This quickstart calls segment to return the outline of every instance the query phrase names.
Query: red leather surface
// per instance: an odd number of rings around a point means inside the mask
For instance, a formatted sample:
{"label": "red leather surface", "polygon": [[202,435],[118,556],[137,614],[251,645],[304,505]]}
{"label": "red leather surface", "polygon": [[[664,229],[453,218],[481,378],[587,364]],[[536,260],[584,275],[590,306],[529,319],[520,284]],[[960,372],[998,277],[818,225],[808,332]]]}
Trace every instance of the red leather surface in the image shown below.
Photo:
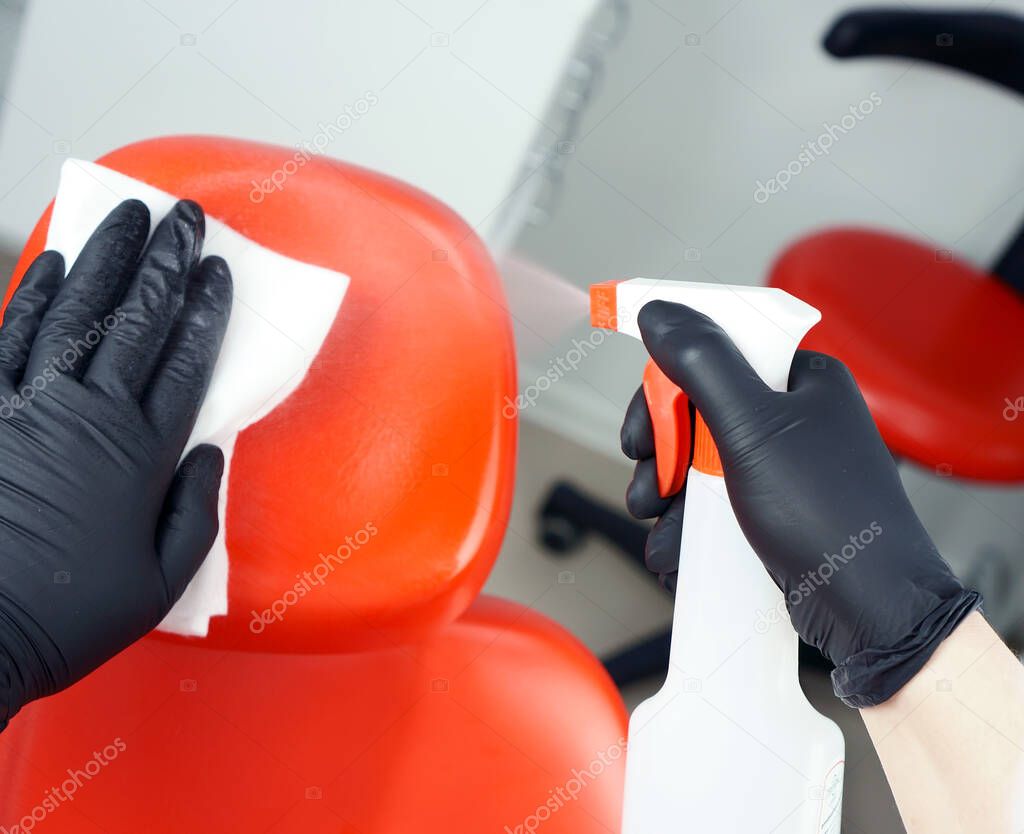
{"label": "red leather surface", "polygon": [[[298,166],[292,149],[210,137],[173,137],[140,142],[109,154],[98,162],[173,194],[198,200],[208,212],[242,234],[289,257],[344,272],[353,279],[338,318],[306,379],[283,405],[239,436],[232,467],[227,516],[227,544],[231,560],[229,616],[213,620],[210,639],[216,646],[247,646],[253,650],[337,651],[392,644],[456,618],[478,593],[498,552],[508,515],[514,472],[516,422],[502,417],[502,403],[516,392],[512,335],[499,277],[482,244],[470,228],[447,208],[409,185],[327,158],[312,158]],[[326,555],[340,551],[349,557],[257,636],[248,628],[254,616],[282,598]],[[16,276],[42,248],[50,212],[45,213],[26,246]],[[278,190],[262,191],[253,185],[293,168]],[[357,551],[346,543],[370,537]]]}
{"label": "red leather surface", "polygon": [[812,235],[788,248],[773,267],[769,283],[786,290],[822,310],[822,322],[811,330],[803,345],[838,356],[849,366],[861,387],[885,441],[896,454],[957,477],[996,481],[1024,481],[1024,413],[1008,420],[1008,405],[1024,395],[1024,300],[988,274],[946,253],[891,234],[859,229],[838,229]]}
{"label": "red leather surface", "polygon": [[[433,639],[406,649],[314,656],[225,651],[146,637],[66,692],[29,705],[0,737],[0,825],[12,826],[49,797],[54,806],[37,826],[50,834],[157,834],[245,832],[326,832],[352,834],[408,834],[412,832],[543,832],[547,834],[603,834],[618,831],[623,777],[622,745],[627,718],[618,693],[597,660],[560,626],[521,606],[484,597]],[[98,754],[105,759],[72,789],[74,800],[57,801],[51,793]]]}

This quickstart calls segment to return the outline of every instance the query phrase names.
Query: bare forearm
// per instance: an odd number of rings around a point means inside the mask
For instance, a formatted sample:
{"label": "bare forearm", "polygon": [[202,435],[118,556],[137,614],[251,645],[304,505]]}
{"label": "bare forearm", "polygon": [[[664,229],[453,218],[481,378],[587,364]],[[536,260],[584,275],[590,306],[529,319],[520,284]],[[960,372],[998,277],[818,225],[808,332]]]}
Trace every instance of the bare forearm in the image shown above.
{"label": "bare forearm", "polygon": [[980,614],[974,612],[940,646],[924,668],[899,693],[881,705],[860,711],[881,761],[909,834],[1004,834],[1024,829],[1024,669]]}

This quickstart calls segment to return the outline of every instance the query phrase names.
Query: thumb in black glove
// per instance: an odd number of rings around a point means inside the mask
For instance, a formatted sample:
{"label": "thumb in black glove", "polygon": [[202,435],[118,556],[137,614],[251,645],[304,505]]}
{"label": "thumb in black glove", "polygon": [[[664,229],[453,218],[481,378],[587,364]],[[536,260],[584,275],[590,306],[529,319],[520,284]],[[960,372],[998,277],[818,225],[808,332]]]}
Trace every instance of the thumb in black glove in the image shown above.
{"label": "thumb in black glove", "polygon": [[224,462],[219,448],[198,446],[178,465],[211,375],[229,315],[232,290],[228,266],[218,257],[199,262],[204,232],[203,212],[195,203],[180,202],[156,229],[148,246],[149,212],[140,201],[127,201],[118,206],[93,233],[65,280],[63,258],[46,251],[33,262],[7,307],[0,330],[0,728],[23,704],[69,686],[155,627],[179,598],[217,535],[217,495]]}
{"label": "thumb in black glove", "polygon": [[[662,371],[687,394],[708,425],[721,457],[729,497],[744,534],[785,596],[792,623],[802,639],[820,649],[837,666],[832,678],[836,693],[852,706],[870,706],[886,700],[915,675],[942,640],[981,602],[978,594],[964,588],[941,557],[910,504],[893,463],[851,374],[836,358],[800,350],[794,359],[787,393],[769,389],[726,335],[710,318],[681,305],[656,300],[643,307],[638,324],[649,352]],[[657,486],[651,421],[641,389],[630,404],[622,430],[623,452],[638,462],[626,499],[631,513],[642,518],[661,516],[647,540],[647,566],[664,576],[677,570],[684,496],[660,497]]]}

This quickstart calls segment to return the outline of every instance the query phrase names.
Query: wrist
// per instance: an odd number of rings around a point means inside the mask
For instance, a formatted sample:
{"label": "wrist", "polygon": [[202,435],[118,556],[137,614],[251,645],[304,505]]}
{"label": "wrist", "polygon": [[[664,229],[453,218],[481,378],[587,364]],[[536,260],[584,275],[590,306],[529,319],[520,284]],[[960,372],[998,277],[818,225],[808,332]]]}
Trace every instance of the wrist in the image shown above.
{"label": "wrist", "polygon": [[832,676],[834,691],[848,706],[859,708],[873,707],[889,700],[919,674],[940,646],[960,624],[982,604],[981,596],[975,591],[961,588],[958,593],[945,599],[920,619],[897,640],[889,645],[864,649],[838,662]]}
{"label": "wrist", "polygon": [[987,622],[980,611],[976,610],[970,613],[938,646],[915,676],[883,704],[864,708],[861,712],[885,716],[887,721],[899,722],[911,713],[927,698],[933,694],[951,689],[954,681],[961,679],[989,650],[1002,645],[1002,641]]}

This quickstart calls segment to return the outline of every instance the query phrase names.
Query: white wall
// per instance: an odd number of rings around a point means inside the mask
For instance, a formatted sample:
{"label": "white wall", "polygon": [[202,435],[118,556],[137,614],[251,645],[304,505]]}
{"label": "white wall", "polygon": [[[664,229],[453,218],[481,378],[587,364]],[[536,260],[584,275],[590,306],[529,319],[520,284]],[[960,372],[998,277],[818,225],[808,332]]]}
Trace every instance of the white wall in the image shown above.
{"label": "white wall", "polygon": [[170,134],[208,133],[293,146],[311,144],[324,153],[397,176],[441,198],[460,213],[490,242],[501,243],[503,215],[518,191],[531,142],[553,144],[558,136],[538,117],[548,109],[597,0],[487,0],[296,0],[285,5],[274,0],[106,0],[99,6],[74,0],[28,0],[5,98],[0,107],[0,246],[17,249],[56,189],[58,167],[67,155],[91,159],[134,140]]}

